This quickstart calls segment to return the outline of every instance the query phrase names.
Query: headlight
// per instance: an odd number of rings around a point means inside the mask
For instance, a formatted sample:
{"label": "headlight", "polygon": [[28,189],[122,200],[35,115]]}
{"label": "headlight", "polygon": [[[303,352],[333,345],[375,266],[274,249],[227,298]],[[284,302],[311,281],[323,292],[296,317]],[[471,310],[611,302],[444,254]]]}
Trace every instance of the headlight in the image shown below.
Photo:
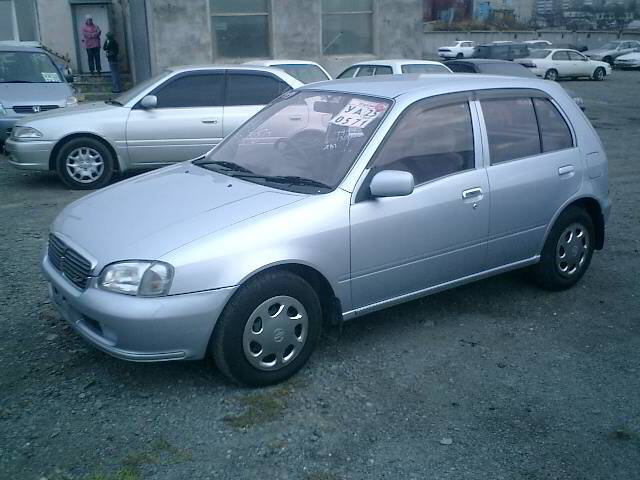
{"label": "headlight", "polygon": [[12,137],[19,140],[26,139],[35,139],[40,138],[44,135],[41,132],[34,128],[30,127],[21,127],[19,126],[12,129]]}
{"label": "headlight", "polygon": [[163,262],[139,261],[126,261],[109,265],[103,269],[98,282],[99,286],[103,289],[119,293],[149,297],[166,295],[170,288],[173,277],[173,266]]}
{"label": "headlight", "polygon": [[76,97],[74,96],[68,96],[66,99],[66,106],[73,106],[78,104],[78,101]]}

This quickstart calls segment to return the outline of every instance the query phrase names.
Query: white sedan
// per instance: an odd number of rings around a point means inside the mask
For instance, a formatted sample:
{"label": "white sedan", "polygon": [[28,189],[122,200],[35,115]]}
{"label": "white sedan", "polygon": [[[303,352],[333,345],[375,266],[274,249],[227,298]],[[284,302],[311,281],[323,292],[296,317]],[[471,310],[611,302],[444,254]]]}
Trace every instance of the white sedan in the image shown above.
{"label": "white sedan", "polygon": [[620,56],[615,59],[614,64],[616,68],[627,69],[640,68],[640,51],[638,52],[634,52],[625,54]]}
{"label": "white sedan", "polygon": [[472,57],[474,50],[478,43],[474,41],[457,41],[452,44],[453,45],[440,47],[438,50],[438,54],[441,58],[446,59],[459,58],[468,58]]}
{"label": "white sedan", "polygon": [[572,78],[587,77],[597,80],[603,80],[605,76],[611,74],[611,67],[608,63],[599,61],[591,60],[584,55],[574,50],[564,49],[542,49],[532,51],[528,57],[516,59],[515,61],[524,65],[531,69],[532,72],[539,76],[549,80],[556,80],[559,78],[574,77]]}
{"label": "white sedan", "polygon": [[401,59],[399,60],[375,60],[357,63],[349,67],[337,76],[338,79],[366,76],[380,75],[417,73],[424,74],[442,74],[453,73],[450,69],[440,62],[423,60]]}

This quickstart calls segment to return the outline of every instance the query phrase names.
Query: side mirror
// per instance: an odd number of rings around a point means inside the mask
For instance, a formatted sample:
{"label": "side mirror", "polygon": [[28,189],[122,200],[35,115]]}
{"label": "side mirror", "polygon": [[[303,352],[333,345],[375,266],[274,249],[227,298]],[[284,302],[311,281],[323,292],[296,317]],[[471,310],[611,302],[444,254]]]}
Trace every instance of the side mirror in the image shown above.
{"label": "side mirror", "polygon": [[140,103],[140,106],[144,109],[152,109],[157,107],[157,97],[154,95],[148,95],[144,97],[143,97]]}
{"label": "side mirror", "polygon": [[73,83],[74,81],[74,76],[71,74],[65,74],[65,80],[69,83]]}
{"label": "side mirror", "polygon": [[370,183],[369,189],[372,196],[377,197],[386,197],[405,196],[411,194],[414,189],[414,178],[412,174],[408,172],[395,170],[384,170],[375,174]]}

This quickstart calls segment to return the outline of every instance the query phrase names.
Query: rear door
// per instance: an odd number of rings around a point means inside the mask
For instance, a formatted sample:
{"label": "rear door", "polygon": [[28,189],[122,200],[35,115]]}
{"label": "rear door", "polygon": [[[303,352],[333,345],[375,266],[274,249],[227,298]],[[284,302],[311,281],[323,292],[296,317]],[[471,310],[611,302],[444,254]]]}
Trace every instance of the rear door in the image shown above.
{"label": "rear door", "polygon": [[554,52],[552,56],[553,63],[552,68],[556,69],[559,75],[559,76],[563,77],[572,75],[572,64],[569,57],[568,52],[563,50]]}
{"label": "rear door", "polygon": [[200,71],[178,74],[150,93],[158,98],[157,108],[143,109],[139,104],[133,107],[129,115],[126,128],[127,146],[131,163],[151,166],[187,160],[204,154],[222,140],[223,96],[225,76],[222,71]]}
{"label": "rear door", "polygon": [[238,70],[228,70],[226,76],[226,87],[224,99],[224,111],[223,134],[224,138],[263,108],[267,104],[291,88],[288,84],[268,72],[257,72]]}
{"label": "rear door", "polygon": [[555,214],[578,189],[582,175],[582,166],[571,128],[566,119],[552,100],[535,90],[506,91],[480,92],[479,96],[489,154],[487,170],[491,192],[491,207],[487,263],[489,269],[528,259],[540,253],[546,228]]}

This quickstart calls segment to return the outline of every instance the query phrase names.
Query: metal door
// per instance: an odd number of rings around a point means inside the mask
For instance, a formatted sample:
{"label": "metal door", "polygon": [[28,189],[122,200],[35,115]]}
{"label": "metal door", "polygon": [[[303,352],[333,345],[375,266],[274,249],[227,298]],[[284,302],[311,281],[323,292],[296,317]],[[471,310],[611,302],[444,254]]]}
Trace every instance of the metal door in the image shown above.
{"label": "metal door", "polygon": [[93,4],[76,4],[72,6],[78,64],[80,72],[89,73],[88,58],[86,48],[83,41],[82,29],[85,24],[85,19],[86,15],[91,15],[94,23],[99,27],[102,33],[100,39],[101,72],[110,72],[108,61],[105,53],[102,47],[106,38],[106,34],[110,31],[108,4],[91,3]]}

